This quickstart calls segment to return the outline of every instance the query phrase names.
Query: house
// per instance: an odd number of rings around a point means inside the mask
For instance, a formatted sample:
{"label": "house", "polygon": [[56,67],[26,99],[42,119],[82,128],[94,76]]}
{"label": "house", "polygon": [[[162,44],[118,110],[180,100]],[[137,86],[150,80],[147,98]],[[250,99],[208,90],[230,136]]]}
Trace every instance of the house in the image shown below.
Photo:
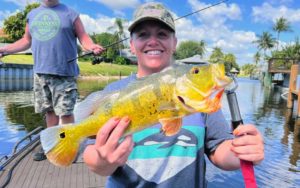
{"label": "house", "polygon": [[0,38],[8,38],[8,36],[1,27],[0,29]]}
{"label": "house", "polygon": [[191,57],[179,60],[176,61],[179,62],[187,64],[209,64],[209,62],[205,60],[202,59],[200,55],[196,54],[198,55],[195,55]]}
{"label": "house", "polygon": [[137,57],[133,54],[132,54],[130,49],[126,48],[128,49],[122,49],[120,55],[121,56],[129,60],[131,64],[135,64],[136,66],[137,62]]}

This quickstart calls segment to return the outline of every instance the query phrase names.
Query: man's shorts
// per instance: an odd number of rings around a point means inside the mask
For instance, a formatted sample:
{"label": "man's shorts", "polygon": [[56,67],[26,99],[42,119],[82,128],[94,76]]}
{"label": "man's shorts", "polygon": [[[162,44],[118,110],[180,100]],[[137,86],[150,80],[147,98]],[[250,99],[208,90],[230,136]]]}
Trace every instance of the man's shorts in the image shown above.
{"label": "man's shorts", "polygon": [[35,109],[35,113],[42,113],[52,111],[54,111],[56,115],[61,116],[72,115],[74,107],[76,102],[77,96],[77,90],[76,77],[70,77],[54,75],[44,74],[34,74],[34,87]]}

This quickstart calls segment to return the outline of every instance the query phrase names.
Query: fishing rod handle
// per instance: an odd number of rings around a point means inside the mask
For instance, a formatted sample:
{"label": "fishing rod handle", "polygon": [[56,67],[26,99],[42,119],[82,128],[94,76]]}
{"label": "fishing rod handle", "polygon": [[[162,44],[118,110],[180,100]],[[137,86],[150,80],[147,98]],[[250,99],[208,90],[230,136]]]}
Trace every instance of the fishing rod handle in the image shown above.
{"label": "fishing rod handle", "polygon": [[227,92],[227,99],[230,111],[232,122],[234,122],[236,127],[233,128],[235,129],[239,124],[243,124],[240,112],[238,103],[237,99],[236,94],[235,92]]}
{"label": "fishing rod handle", "polygon": [[253,163],[251,161],[241,160],[240,159],[240,164],[241,170],[244,180],[245,188],[257,188],[257,186],[254,170]]}
{"label": "fishing rod handle", "polygon": [[[236,94],[234,91],[233,91],[225,93],[227,94],[228,103],[231,115],[232,121],[232,128],[235,129],[240,125],[243,125],[243,121],[241,116],[239,107]],[[240,160],[240,164],[241,170],[243,176],[245,187],[246,188],[257,188],[257,185],[254,170],[253,163],[250,161]]]}

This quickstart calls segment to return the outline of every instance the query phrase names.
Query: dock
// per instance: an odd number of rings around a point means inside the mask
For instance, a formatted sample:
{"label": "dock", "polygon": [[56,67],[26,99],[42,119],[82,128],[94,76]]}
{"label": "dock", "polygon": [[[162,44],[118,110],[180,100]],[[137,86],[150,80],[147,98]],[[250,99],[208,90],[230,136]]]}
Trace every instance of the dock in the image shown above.
{"label": "dock", "polygon": [[33,161],[33,154],[40,149],[39,138],[32,141],[29,147],[25,149],[6,165],[3,167],[1,164],[0,175],[0,187],[3,188],[58,188],[100,188],[105,186],[106,178],[98,175],[89,170],[82,160],[82,155],[73,164],[68,167],[58,167],[54,165],[47,160],[39,161]]}
{"label": "dock", "polygon": [[295,100],[297,100],[297,117],[300,117],[300,97],[299,99],[300,93],[300,89],[298,88],[297,87],[297,78],[299,69],[299,65],[297,64],[293,64],[295,65],[292,65],[290,74],[289,89],[287,103],[287,108],[291,109],[295,108],[294,107]]}

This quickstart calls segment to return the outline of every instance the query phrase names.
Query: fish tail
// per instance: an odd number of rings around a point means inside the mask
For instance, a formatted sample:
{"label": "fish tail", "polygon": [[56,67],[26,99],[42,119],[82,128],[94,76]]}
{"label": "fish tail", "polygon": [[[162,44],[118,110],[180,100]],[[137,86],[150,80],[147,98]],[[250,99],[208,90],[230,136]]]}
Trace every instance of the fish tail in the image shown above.
{"label": "fish tail", "polygon": [[52,163],[57,166],[67,166],[71,164],[75,159],[79,149],[80,143],[80,138],[78,137],[71,131],[74,127],[74,125],[70,124],[66,124],[68,125],[60,125],[48,128],[42,131],[40,137],[41,143],[48,160]]}

